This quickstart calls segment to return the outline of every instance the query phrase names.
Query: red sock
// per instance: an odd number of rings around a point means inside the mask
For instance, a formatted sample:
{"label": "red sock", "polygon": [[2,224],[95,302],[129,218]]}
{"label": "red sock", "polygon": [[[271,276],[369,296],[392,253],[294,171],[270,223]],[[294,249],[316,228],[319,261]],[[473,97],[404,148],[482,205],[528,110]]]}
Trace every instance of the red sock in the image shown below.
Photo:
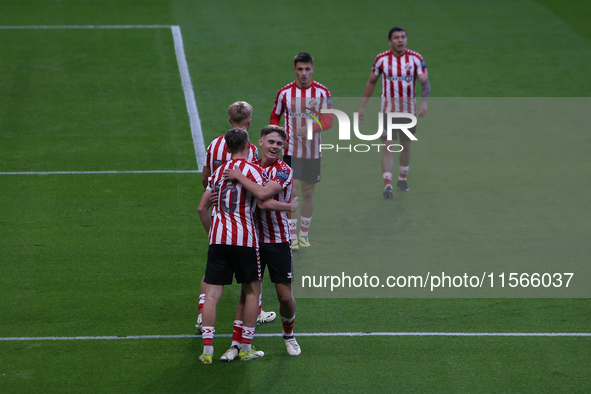
{"label": "red sock", "polygon": [[289,336],[293,335],[293,330],[295,318],[295,314],[293,317],[289,319],[287,318],[281,317],[281,319],[283,326],[283,335]]}
{"label": "red sock", "polygon": [[290,229],[291,239],[293,240],[297,240],[297,218],[295,219],[290,219]]}
{"label": "red sock", "polygon": [[255,327],[249,327],[243,326],[242,333],[242,348],[245,352],[249,352],[251,348],[251,346],[255,331]]}
{"label": "red sock", "polygon": [[238,345],[242,344],[242,342],[243,322],[238,320],[235,320],[234,322],[232,340],[232,345]]}
{"label": "red sock", "polygon": [[385,185],[391,185],[392,183],[392,176],[393,176],[391,172],[384,172],[383,175],[383,177]]}
{"label": "red sock", "polygon": [[205,300],[205,294],[200,294],[199,296],[198,313],[201,314],[202,314],[202,311]]}
{"label": "red sock", "polygon": [[204,327],[206,326],[202,327],[202,333],[203,345],[206,346],[213,346],[213,342],[214,332],[215,332],[214,327]]}
{"label": "red sock", "polygon": [[311,224],[311,217],[307,218],[306,218],[302,216],[300,220],[300,231],[299,235],[305,237],[309,236],[308,235],[309,228]]}
{"label": "red sock", "polygon": [[398,180],[406,180],[409,169],[409,166],[400,166],[399,169],[399,175]]}

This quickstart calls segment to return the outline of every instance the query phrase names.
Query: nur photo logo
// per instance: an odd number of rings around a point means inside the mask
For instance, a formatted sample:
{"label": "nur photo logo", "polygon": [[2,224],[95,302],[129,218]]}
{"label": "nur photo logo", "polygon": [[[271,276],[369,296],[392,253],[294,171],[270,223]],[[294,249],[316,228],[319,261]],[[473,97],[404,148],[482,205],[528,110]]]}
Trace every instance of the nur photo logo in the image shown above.
{"label": "nur photo logo", "polygon": [[[372,134],[363,134],[360,130],[359,112],[353,112],[353,132],[356,138],[363,141],[369,141],[384,140],[393,141],[394,130],[399,130],[407,136],[410,140],[414,141],[418,140],[410,130],[417,125],[417,119],[415,115],[409,113],[397,112],[377,113],[378,121],[377,131]],[[338,120],[338,139],[341,141],[351,141],[351,123],[349,115],[344,111],[339,110],[332,108],[323,108],[318,111],[305,107],[312,112],[307,112],[307,140],[313,139],[313,130],[314,122],[319,125],[322,131],[327,129],[326,122],[322,114],[334,114]],[[398,144],[372,143],[374,144],[351,144],[347,145],[333,144],[320,144],[320,150],[329,150],[333,149],[337,152],[344,150],[351,152],[369,152],[374,146],[379,151],[383,146],[391,152],[400,152],[404,148]]]}

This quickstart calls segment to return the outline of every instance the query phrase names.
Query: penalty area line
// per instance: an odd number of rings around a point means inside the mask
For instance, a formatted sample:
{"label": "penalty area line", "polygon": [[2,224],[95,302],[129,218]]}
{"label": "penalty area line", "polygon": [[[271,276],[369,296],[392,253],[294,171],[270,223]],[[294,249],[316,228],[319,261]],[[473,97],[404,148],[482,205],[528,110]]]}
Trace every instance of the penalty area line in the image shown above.
{"label": "penalty area line", "polygon": [[[295,333],[295,337],[347,337],[382,336],[386,337],[397,336],[434,336],[457,337],[591,337],[591,333],[469,333],[447,332],[376,332],[372,333],[356,332],[345,332],[341,333]],[[69,341],[92,340],[126,340],[149,339],[171,339],[202,338],[202,335],[189,334],[185,335],[149,335],[127,336],[87,336],[65,337],[0,337],[0,341],[4,342],[19,341]],[[272,333],[270,334],[255,334],[256,337],[281,337],[283,333]],[[233,334],[220,334],[215,336],[228,338]]]}

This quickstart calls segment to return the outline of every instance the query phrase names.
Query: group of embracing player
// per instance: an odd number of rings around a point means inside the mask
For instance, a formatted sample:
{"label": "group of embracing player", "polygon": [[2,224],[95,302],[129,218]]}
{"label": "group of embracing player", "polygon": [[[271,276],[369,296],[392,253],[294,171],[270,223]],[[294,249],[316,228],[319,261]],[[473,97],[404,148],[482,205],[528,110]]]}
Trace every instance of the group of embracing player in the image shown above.
{"label": "group of embracing player", "polygon": [[[307,53],[299,53],[294,59],[295,81],[278,90],[270,118],[270,125],[263,128],[258,141],[259,151],[250,143],[248,131],[252,118],[253,107],[241,100],[229,106],[228,113],[232,129],[217,138],[209,145],[202,179],[205,190],[198,208],[199,216],[209,236],[209,246],[206,270],[201,287],[199,302],[199,315],[196,327],[202,334],[204,350],[199,359],[208,365],[213,360],[213,340],[217,306],[225,285],[231,284],[234,277],[242,287],[237,307],[231,346],[221,357],[221,361],[250,360],[263,357],[265,353],[256,350],[251,346],[257,322],[262,323],[275,319],[275,313],[261,311],[261,282],[264,271],[268,270],[279,300],[284,340],[288,354],[296,356],[302,351],[293,334],[296,304],[292,294],[293,269],[292,250],[310,246],[308,235],[314,205],[313,198],[315,185],[320,181],[321,155],[321,133],[333,125],[332,115],[324,114],[322,123],[311,123],[311,115],[332,107],[330,90],[311,78],[314,71],[313,57]],[[383,78],[383,98],[401,97],[414,99],[415,79],[421,81],[423,101],[418,112],[419,117],[426,115],[430,88],[425,63],[418,53],[406,49],[406,32],[400,28],[392,28],[388,36],[390,50],[377,56],[367,83],[359,113],[362,122],[364,105],[372,94],[379,75]],[[400,155],[399,188],[403,191],[409,191],[406,179],[410,157],[410,141],[400,132],[402,150]],[[393,155],[385,148],[382,158],[383,179],[385,183],[384,198],[392,198]],[[382,112],[415,112],[414,104],[409,107],[398,107],[398,100],[383,100]],[[393,144],[397,137],[396,132],[386,144]],[[301,208],[296,200],[301,190],[302,197]],[[308,127],[312,125],[312,138],[308,138]],[[285,127],[279,126],[282,115],[285,121]]]}

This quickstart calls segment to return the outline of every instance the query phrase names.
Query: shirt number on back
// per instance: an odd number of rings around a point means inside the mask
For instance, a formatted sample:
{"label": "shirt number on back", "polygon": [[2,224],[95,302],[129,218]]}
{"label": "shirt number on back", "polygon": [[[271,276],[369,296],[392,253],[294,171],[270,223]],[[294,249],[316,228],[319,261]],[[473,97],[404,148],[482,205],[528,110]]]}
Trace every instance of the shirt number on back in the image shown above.
{"label": "shirt number on back", "polygon": [[236,185],[232,183],[225,183],[222,189],[221,198],[221,210],[225,213],[233,214],[236,209],[237,205],[238,192]]}

